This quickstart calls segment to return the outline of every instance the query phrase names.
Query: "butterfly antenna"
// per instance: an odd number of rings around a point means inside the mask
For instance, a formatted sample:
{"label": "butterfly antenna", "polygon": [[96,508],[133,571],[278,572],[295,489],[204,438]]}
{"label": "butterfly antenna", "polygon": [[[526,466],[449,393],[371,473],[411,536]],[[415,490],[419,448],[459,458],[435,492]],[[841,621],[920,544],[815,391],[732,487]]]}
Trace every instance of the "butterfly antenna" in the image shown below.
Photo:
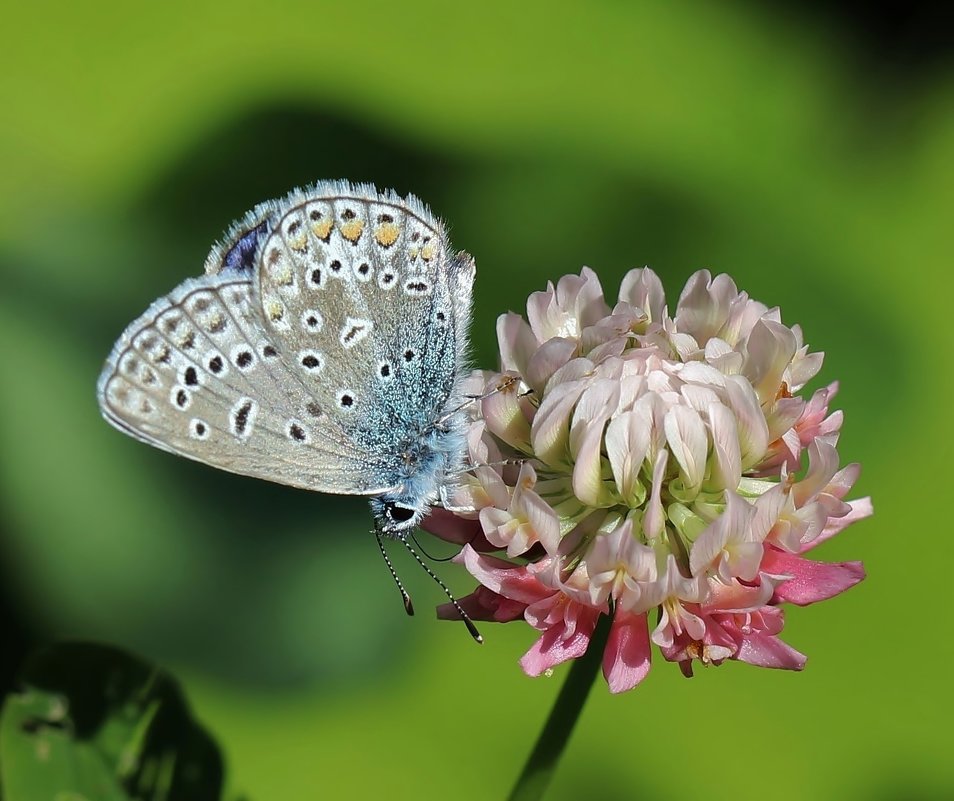
{"label": "butterfly antenna", "polygon": [[431,555],[420,543],[416,538],[413,532],[410,536],[419,551],[429,560],[435,562],[447,562],[452,560],[455,557],[452,555],[440,558]]}
{"label": "butterfly antenna", "polygon": [[384,546],[379,532],[375,530],[374,534],[381,553],[392,577],[401,594],[406,612],[410,616],[414,616],[414,608],[409,594],[405,588],[392,564]]}
{"label": "butterfly antenna", "polygon": [[400,537],[402,542],[413,557],[421,567],[440,587],[449,599],[464,622],[470,634],[476,642],[482,644],[483,639],[473,622],[464,610],[458,601],[444,583],[428,566],[422,559],[406,537]]}

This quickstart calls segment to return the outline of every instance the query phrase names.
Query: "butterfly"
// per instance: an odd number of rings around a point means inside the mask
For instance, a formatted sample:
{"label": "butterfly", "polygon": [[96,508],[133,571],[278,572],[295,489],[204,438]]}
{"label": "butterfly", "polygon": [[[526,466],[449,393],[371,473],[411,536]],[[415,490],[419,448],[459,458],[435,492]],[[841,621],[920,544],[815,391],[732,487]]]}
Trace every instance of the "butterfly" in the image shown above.
{"label": "butterfly", "polygon": [[[344,181],[325,181],[260,204],[231,226],[224,240],[211,249],[202,277],[186,279],[129,325],[114,346],[98,381],[97,396],[104,419],[121,431],[150,445],[232,472],[319,492],[368,496],[378,543],[411,614],[410,599],[389,561],[380,536],[400,539],[424,567],[407,537],[465,467],[467,421],[460,387],[466,373],[475,261],[465,252],[453,252],[444,226],[419,199]],[[476,640],[480,637],[457,605]]]}

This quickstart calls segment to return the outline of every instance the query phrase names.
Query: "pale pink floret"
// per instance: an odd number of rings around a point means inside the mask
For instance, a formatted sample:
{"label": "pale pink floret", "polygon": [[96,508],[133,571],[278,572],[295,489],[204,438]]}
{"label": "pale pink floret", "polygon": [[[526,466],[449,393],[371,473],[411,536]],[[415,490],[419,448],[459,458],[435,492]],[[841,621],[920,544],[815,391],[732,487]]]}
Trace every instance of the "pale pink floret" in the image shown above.
{"label": "pale pink floret", "polygon": [[566,338],[579,339],[584,329],[597,323],[611,313],[604,300],[602,288],[596,275],[590,268],[583,268],[580,276],[568,275],[561,277],[555,288],[551,282],[545,291],[532,293],[527,303],[527,318],[534,335],[541,344],[553,338]]}
{"label": "pale pink floret", "polygon": [[536,473],[528,461],[522,465],[516,483],[506,500],[506,507],[486,506],[480,510],[479,519],[486,539],[491,543],[507,551],[507,555],[512,557],[522,554],[538,542],[550,553],[555,553],[559,544],[560,532],[559,520],[553,509],[542,500],[533,490],[536,480]]}
{"label": "pale pink floret", "polygon": [[584,566],[588,580],[589,600],[594,607],[603,608],[611,596],[620,609],[639,614],[655,607],[662,598],[662,590],[659,585],[655,550],[641,543],[633,536],[632,521],[627,520],[610,533],[598,535],[586,553]]}
{"label": "pale pink floret", "polygon": [[[845,500],[859,473],[858,465],[840,467],[837,446],[843,415],[828,410],[838,384],[819,389],[807,400],[796,394],[821,368],[823,354],[808,352],[799,326],[786,327],[779,312],[747,297],[728,276],[701,271],[690,277],[671,317],[660,280],[649,268],[631,270],[623,280],[616,307],[608,308],[597,276],[588,268],[530,296],[526,319],[509,313],[497,321],[502,372],[474,374],[467,391],[483,395],[467,440],[473,470],[459,480],[447,506],[462,518],[456,531],[446,513],[434,512],[426,527],[464,547],[457,558],[481,584],[460,603],[473,618],[504,622],[522,618],[542,634],[520,662],[527,674],[537,675],[586,652],[601,614],[613,615],[602,670],[612,693],[631,689],[649,673],[652,644],[690,676],[694,660],[710,666],[731,659],[765,667],[801,670],[806,658],[779,638],[785,620],[778,603],[808,604],[833,597],[865,578],[860,562],[822,563],[806,558],[806,552],[873,512],[869,499]],[[479,553],[494,548],[521,564]],[[440,616],[457,617],[452,605],[444,605]]]}

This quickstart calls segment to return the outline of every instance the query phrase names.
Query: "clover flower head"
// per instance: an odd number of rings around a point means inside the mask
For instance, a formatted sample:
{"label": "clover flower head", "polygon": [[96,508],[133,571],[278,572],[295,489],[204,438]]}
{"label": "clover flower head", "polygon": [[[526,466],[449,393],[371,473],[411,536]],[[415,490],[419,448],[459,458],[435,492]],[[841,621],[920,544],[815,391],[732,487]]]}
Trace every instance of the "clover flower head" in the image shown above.
{"label": "clover flower head", "polygon": [[[469,442],[473,470],[461,483],[447,509],[434,512],[424,527],[464,546],[457,558],[480,584],[461,604],[473,618],[502,622],[523,620],[542,633],[520,664],[534,676],[586,652],[600,614],[613,615],[602,670],[613,693],[631,689],[649,672],[652,645],[690,676],[694,662],[718,665],[728,658],[766,667],[802,669],[806,658],[779,638],[784,619],[780,603],[803,605],[831,598],[864,578],[860,562],[825,564],[806,557],[807,552],[873,510],[868,499],[844,500],[858,476],[858,465],[839,466],[837,443],[843,415],[828,410],[838,386],[834,383],[805,398],[798,393],[820,370],[824,354],[808,352],[799,327],[783,325],[779,312],[747,297],[729,276],[697,271],[689,280],[670,316],[661,282],[652,269],[634,269],[624,277],[616,305],[610,308],[596,274],[587,268],[529,296],[526,319],[510,312],[497,320],[501,371],[474,373],[470,386],[483,397],[474,410]],[[457,617],[452,605],[438,609],[443,617]]]}

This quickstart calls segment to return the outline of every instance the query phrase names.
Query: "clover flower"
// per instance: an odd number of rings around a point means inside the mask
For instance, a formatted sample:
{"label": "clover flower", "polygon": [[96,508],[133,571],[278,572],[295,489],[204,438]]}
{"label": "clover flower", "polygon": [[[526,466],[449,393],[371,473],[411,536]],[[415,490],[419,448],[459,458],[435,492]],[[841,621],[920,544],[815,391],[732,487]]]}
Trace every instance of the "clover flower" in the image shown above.
{"label": "clover flower", "polygon": [[[778,638],[785,620],[779,603],[803,605],[831,598],[865,578],[860,562],[829,564],[806,558],[807,552],[873,511],[869,499],[845,500],[860,471],[856,463],[839,469],[837,442],[843,415],[827,411],[838,386],[834,383],[806,398],[797,394],[822,366],[823,354],[809,352],[799,327],[783,325],[779,312],[747,297],[728,276],[699,271],[690,278],[670,317],[660,279],[649,269],[634,269],[624,277],[616,306],[609,308],[596,274],[587,268],[529,296],[526,319],[509,312],[497,320],[501,371],[473,373],[469,387],[479,396],[468,436],[473,471],[465,477],[445,509],[433,512],[424,528],[464,546],[456,558],[480,583],[461,603],[472,618],[502,622],[524,620],[542,634],[520,663],[532,677],[586,652],[600,614],[613,616],[601,663],[611,692],[630,690],[649,673],[652,643],[688,676],[695,660],[707,665],[734,659],[764,667],[802,669],[806,657]],[[457,617],[452,605],[439,607],[441,617]]]}

